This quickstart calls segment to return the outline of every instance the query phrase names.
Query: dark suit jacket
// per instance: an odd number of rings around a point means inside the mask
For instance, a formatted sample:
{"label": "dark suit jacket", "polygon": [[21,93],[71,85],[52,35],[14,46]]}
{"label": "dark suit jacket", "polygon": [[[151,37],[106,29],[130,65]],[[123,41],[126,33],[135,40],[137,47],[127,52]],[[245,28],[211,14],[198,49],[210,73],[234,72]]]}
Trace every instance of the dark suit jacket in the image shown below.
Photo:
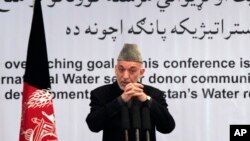
{"label": "dark suit jacket", "polygon": [[[92,91],[91,92],[90,112],[87,117],[86,121],[91,131],[96,132],[103,130],[103,141],[124,141],[124,132],[121,126],[121,110],[124,105],[118,98],[123,92],[118,85],[116,81],[115,83],[107,85],[102,86]],[[152,98],[149,106],[151,119],[151,124],[150,137],[151,141],[156,141],[155,129],[156,130],[162,133],[170,133],[175,127],[175,122],[168,110],[167,107],[168,106],[166,102],[164,93],[156,88],[150,86],[144,85],[143,91]],[[135,141],[135,134],[134,129],[129,129],[129,141]],[[146,136],[144,131],[140,131],[140,141],[146,141],[144,136]],[[132,121],[132,119],[129,120]]]}

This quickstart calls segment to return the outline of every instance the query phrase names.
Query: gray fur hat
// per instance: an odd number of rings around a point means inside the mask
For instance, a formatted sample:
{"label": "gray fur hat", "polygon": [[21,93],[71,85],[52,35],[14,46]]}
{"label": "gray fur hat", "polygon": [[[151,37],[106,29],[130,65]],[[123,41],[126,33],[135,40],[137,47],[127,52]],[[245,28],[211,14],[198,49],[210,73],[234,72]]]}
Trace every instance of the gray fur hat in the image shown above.
{"label": "gray fur hat", "polygon": [[138,62],[142,63],[142,57],[138,47],[136,44],[130,44],[126,43],[126,45],[125,43],[119,55],[117,60],[120,61],[129,61]]}

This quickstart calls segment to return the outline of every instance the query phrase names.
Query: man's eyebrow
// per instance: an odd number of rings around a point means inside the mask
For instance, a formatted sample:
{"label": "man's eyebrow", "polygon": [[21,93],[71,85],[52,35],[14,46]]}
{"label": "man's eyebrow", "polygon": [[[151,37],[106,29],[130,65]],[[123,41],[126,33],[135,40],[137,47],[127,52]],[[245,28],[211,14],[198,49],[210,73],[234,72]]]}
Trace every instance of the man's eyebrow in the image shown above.
{"label": "man's eyebrow", "polygon": [[136,66],[132,66],[129,68],[138,68]]}
{"label": "man's eyebrow", "polygon": [[118,65],[118,67],[123,67],[124,69],[123,65]]}
{"label": "man's eyebrow", "polygon": [[132,66],[128,69],[138,69],[138,67],[134,66]]}

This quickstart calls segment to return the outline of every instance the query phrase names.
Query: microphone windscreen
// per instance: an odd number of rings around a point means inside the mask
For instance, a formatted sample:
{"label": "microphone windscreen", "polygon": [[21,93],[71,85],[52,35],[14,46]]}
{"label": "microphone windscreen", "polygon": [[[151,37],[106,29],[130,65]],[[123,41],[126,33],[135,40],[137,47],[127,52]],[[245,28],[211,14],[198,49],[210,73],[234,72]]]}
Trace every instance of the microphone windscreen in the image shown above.
{"label": "microphone windscreen", "polygon": [[132,123],[133,127],[133,128],[138,129],[142,128],[141,127],[141,121],[140,108],[138,104],[134,103],[132,107],[132,117],[133,123],[132,121],[133,125]]}
{"label": "microphone windscreen", "polygon": [[151,122],[150,115],[150,111],[148,107],[143,107],[142,112],[142,129],[145,130],[150,130],[151,128]]}
{"label": "microphone windscreen", "polygon": [[122,106],[121,113],[121,125],[123,130],[125,130],[130,129],[130,125],[129,114],[128,108],[129,107],[125,106],[123,108]]}

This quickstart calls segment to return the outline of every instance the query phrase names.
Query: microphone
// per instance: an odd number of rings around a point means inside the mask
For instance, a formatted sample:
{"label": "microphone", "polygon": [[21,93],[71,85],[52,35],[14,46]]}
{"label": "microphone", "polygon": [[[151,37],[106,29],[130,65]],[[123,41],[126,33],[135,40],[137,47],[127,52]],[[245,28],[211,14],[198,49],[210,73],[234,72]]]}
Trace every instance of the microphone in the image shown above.
{"label": "microphone", "polygon": [[134,100],[134,102],[132,108],[132,117],[133,121],[132,123],[133,127],[135,130],[135,141],[140,141],[139,132],[140,127],[141,129],[141,120],[140,109],[138,101]]}
{"label": "microphone", "polygon": [[150,112],[149,108],[146,106],[144,108],[143,106],[142,113],[142,129],[145,130],[146,136],[146,141],[150,141],[150,135],[149,130],[151,129],[151,125]]}
{"label": "microphone", "polygon": [[130,125],[129,116],[128,107],[127,106],[123,106],[121,110],[121,126],[124,131],[125,141],[129,141],[128,136],[128,130],[130,129]]}

